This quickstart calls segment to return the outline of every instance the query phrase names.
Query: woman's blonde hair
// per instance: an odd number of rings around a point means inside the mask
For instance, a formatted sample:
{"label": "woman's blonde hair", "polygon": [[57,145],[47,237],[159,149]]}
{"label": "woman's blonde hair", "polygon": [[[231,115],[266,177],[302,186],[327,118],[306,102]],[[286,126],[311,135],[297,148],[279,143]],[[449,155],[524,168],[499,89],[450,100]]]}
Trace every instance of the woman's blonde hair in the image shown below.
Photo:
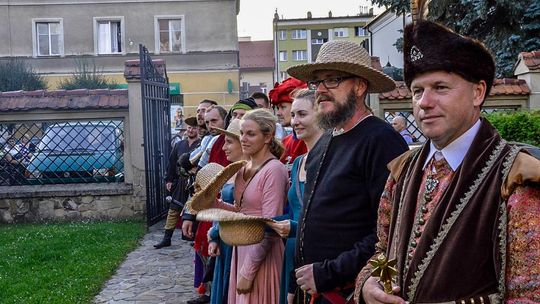
{"label": "woman's blonde hair", "polygon": [[285,149],[281,143],[275,138],[277,118],[267,109],[256,109],[246,112],[242,119],[243,120],[251,120],[255,122],[259,127],[261,131],[264,135],[271,135],[272,139],[269,145],[270,151],[275,157],[280,158]]}

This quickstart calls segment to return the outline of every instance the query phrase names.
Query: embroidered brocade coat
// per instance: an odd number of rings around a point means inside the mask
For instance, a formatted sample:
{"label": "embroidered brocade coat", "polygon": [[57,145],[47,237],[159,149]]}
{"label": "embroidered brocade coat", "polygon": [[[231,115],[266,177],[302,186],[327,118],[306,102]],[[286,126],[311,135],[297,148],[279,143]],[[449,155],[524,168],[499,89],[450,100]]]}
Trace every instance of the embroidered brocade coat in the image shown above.
{"label": "embroidered brocade coat", "polygon": [[[451,182],[427,221],[412,258],[408,259],[406,254],[410,248],[410,236],[414,223],[418,194],[423,174],[423,165],[429,150],[429,143],[419,149],[405,153],[390,164],[391,173],[381,198],[378,223],[378,239],[375,256],[382,252],[397,260],[398,284],[401,288],[401,297],[412,303],[437,303],[463,300],[471,304],[471,298],[483,297],[488,304],[487,296],[494,293],[498,299],[524,303],[540,301],[539,243],[540,233],[539,223],[540,213],[540,170],[532,169],[533,183],[525,183],[525,179],[512,166],[517,156],[533,163],[531,168],[540,168],[540,161],[519,152],[518,148],[506,144],[486,120],[482,120],[482,125],[463,161],[454,174]],[[373,269],[369,264],[358,275],[355,298],[361,302],[361,288]],[[509,173],[517,183],[506,183]],[[515,227],[515,221],[521,221],[521,226]],[[404,263],[410,263],[407,270]]]}

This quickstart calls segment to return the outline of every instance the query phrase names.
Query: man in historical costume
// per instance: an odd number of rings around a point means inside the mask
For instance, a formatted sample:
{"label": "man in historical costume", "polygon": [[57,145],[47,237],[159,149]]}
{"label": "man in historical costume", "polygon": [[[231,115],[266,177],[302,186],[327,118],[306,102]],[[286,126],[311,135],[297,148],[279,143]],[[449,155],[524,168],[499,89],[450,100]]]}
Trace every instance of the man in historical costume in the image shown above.
{"label": "man in historical costume", "polygon": [[[374,258],[358,275],[355,296],[358,303],[378,303],[539,303],[540,297],[540,161],[504,141],[490,123],[480,116],[481,107],[492,86],[495,69],[493,57],[480,42],[459,35],[436,23],[421,20],[407,26],[404,33],[404,70],[405,82],[412,92],[413,112],[418,125],[429,141],[420,148],[405,153],[388,165],[391,172],[381,199],[378,222],[378,241]],[[376,277],[370,276],[375,266],[377,275],[385,261],[381,254],[396,262],[396,278],[386,293]]]}
{"label": "man in historical costume", "polygon": [[[276,83],[273,89],[269,91],[269,96],[273,105],[277,107],[277,115],[279,123],[284,127],[291,128],[291,107],[293,99],[290,95],[295,89],[306,88],[307,84],[303,81],[290,77],[281,83]],[[280,161],[286,165],[289,173],[295,158],[307,152],[307,148],[304,142],[295,137],[294,133],[284,134],[282,140],[285,150],[280,159]]]}
{"label": "man in historical costume", "polygon": [[327,298],[333,296],[336,288],[340,288],[341,295],[346,297],[352,294],[355,276],[374,252],[376,219],[379,199],[389,172],[386,168],[387,163],[408,149],[404,140],[388,123],[374,116],[365,102],[367,94],[392,91],[396,87],[392,79],[372,67],[370,55],[358,44],[348,41],[333,41],[324,44],[321,48],[315,63],[299,65],[289,68],[288,73],[297,78],[308,82],[311,89],[316,90],[317,114],[318,123],[327,131],[309,153],[306,166],[307,172],[302,211],[298,225],[296,249],[296,281],[303,291],[315,295],[317,302],[328,303]]}
{"label": "man in historical costume", "polygon": [[184,120],[184,122],[187,126],[186,133],[186,138],[176,143],[171,152],[169,157],[169,161],[165,178],[166,188],[172,195],[173,200],[170,204],[165,226],[165,231],[163,240],[154,246],[156,249],[171,246],[171,239],[175,229],[184,205],[188,198],[189,194],[187,187],[188,185],[188,178],[186,172],[182,173],[178,161],[182,154],[189,153],[197,147],[199,146],[200,142],[198,135],[198,128],[197,119],[194,117],[189,117]]}
{"label": "man in historical costume", "polygon": [[255,102],[255,98],[249,97],[247,98],[241,99],[234,104],[233,104],[228,113],[225,120],[225,125],[228,126],[230,122],[234,119],[241,119],[245,114],[248,111],[258,108],[260,106]]}
{"label": "man in historical costume", "polygon": [[[189,157],[184,157],[182,161],[182,167],[192,173],[203,167],[210,162],[214,162],[226,167],[229,163],[222,148],[225,141],[224,138],[215,128],[225,128],[225,122],[227,111],[222,107],[217,105],[213,105],[205,109],[204,120],[211,139],[204,143],[204,147],[198,151],[193,151]],[[205,287],[205,269],[207,268],[208,248],[207,238],[206,234],[211,225],[206,222],[195,224],[195,215],[189,214],[184,209],[182,228],[184,235],[194,239],[195,263],[194,285],[197,289],[201,296],[186,302],[189,304],[204,303],[209,302],[209,297],[206,293],[211,290]]]}

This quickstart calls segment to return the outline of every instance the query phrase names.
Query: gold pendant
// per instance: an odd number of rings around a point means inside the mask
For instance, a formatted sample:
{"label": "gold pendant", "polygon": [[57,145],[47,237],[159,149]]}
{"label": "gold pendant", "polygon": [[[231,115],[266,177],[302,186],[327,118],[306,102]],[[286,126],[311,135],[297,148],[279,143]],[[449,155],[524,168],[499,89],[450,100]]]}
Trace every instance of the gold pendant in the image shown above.
{"label": "gold pendant", "polygon": [[379,283],[383,286],[384,290],[387,294],[392,294],[392,283],[396,283],[397,274],[396,263],[396,259],[388,260],[384,254],[380,254],[377,258],[369,260],[369,262],[374,268],[371,274],[371,276],[379,278]]}

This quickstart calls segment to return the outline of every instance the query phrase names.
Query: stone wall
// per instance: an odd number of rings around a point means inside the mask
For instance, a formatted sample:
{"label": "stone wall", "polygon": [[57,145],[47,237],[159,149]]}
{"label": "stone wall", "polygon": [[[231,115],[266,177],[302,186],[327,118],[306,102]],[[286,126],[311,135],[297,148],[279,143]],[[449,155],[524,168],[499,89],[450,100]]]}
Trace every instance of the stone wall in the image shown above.
{"label": "stone wall", "polygon": [[23,189],[27,186],[16,187],[17,192],[13,192],[14,187],[10,187],[12,191],[8,192],[0,190],[0,223],[53,221],[65,221],[85,219],[110,219],[133,218],[143,218],[145,205],[143,200],[135,199],[133,186],[128,184],[77,184],[75,188],[71,185],[28,186],[32,189]]}

